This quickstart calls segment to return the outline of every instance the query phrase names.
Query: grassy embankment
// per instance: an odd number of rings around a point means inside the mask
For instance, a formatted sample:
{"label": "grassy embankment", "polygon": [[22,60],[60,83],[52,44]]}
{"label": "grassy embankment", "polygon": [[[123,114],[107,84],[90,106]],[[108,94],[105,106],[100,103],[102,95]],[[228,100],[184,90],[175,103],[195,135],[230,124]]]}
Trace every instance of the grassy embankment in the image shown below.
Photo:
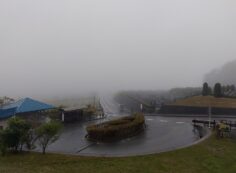
{"label": "grassy embankment", "polygon": [[122,173],[194,173],[236,173],[236,141],[229,139],[222,139],[218,140],[213,135],[211,138],[197,145],[187,148],[175,151],[159,154],[144,156],[121,158],[100,158],[88,157],[70,156],[54,154],[47,154],[44,156],[37,153],[12,155],[8,155],[5,157],[0,157],[0,173],[38,173],[36,172],[44,173],[66,173],[64,172],[72,173],[76,172],[83,173]]}
{"label": "grassy embankment", "polygon": [[211,96],[196,96],[192,97],[184,99],[180,99],[175,102],[169,105],[189,106],[204,107],[208,107],[210,104],[212,107],[227,108],[236,108],[236,99],[230,98],[218,98]]}

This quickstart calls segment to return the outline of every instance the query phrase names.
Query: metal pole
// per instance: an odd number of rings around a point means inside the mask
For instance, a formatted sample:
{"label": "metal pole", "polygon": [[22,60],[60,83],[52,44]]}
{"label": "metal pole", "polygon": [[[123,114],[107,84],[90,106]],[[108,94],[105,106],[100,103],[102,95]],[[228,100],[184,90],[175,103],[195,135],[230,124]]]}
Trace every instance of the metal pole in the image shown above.
{"label": "metal pole", "polygon": [[141,102],[140,107],[141,112],[143,112],[143,104]]}
{"label": "metal pole", "polygon": [[211,128],[211,106],[208,107],[209,120],[209,128]]}

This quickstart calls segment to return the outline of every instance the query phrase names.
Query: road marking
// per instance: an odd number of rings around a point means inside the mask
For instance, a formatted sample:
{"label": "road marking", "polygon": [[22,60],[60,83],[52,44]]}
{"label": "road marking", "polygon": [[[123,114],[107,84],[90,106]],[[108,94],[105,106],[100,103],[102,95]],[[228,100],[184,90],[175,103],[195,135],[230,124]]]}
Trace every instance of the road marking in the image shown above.
{"label": "road marking", "polygon": [[160,120],[160,122],[167,123],[169,121],[165,120]]}
{"label": "road marking", "polygon": [[153,121],[153,119],[146,119],[149,121]]}
{"label": "road marking", "polygon": [[80,153],[82,151],[92,146],[93,145],[97,144],[95,142],[90,144],[89,144],[83,147],[79,150],[75,153]]}
{"label": "road marking", "polygon": [[184,124],[186,122],[176,122],[176,124]]}

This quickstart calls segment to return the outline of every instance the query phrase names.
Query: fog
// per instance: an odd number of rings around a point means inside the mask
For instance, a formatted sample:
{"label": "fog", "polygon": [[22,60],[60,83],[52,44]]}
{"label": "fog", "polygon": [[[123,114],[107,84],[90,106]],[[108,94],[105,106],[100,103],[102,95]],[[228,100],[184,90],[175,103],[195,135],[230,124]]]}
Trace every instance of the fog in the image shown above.
{"label": "fog", "polygon": [[204,75],[213,69],[236,58],[236,17],[236,0],[102,0],[0,0],[0,7],[0,79],[1,83],[0,95],[15,96],[48,97],[74,95],[91,92],[111,91],[127,89],[155,90],[186,86],[198,86],[202,85]]}
{"label": "fog", "polygon": [[209,82],[207,83],[211,86],[213,86],[218,82],[219,82],[223,85],[232,85],[232,84],[236,85],[236,60],[232,61],[231,61],[218,68],[215,69],[206,74],[204,78],[204,81]]}

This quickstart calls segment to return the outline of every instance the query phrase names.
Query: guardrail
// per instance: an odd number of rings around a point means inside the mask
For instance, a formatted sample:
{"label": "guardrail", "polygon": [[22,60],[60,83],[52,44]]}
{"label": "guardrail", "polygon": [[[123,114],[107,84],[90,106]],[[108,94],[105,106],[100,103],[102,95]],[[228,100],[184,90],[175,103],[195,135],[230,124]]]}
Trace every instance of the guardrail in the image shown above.
{"label": "guardrail", "polygon": [[[202,124],[206,126],[209,125],[215,128],[218,122],[214,120],[209,122],[209,120],[200,120],[194,119],[193,121],[192,119],[192,123],[195,125],[198,124]],[[224,120],[222,120],[224,124],[229,126],[230,127],[230,131],[232,127],[236,127],[236,122]]]}

